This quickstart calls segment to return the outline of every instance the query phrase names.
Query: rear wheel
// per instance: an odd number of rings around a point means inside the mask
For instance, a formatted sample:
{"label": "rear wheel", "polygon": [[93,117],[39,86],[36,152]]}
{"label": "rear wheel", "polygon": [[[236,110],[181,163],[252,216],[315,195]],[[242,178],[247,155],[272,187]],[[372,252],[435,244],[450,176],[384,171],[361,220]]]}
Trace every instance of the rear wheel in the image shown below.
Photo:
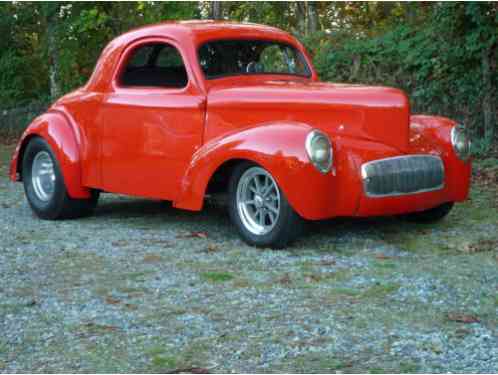
{"label": "rear wheel", "polygon": [[453,202],[447,202],[431,209],[419,212],[416,212],[405,215],[404,216],[405,219],[412,222],[423,223],[429,223],[438,221],[442,219],[449,214],[454,204]]}
{"label": "rear wheel", "polygon": [[91,198],[87,199],[73,199],[68,196],[65,184],[56,158],[51,148],[46,141],[38,137],[32,139],[29,143],[24,153],[22,164],[22,174],[25,193],[28,201],[32,209],[38,217],[49,220],[73,218],[84,216],[90,214],[96,206],[99,195],[97,191],[92,191]]}
{"label": "rear wheel", "polygon": [[230,200],[229,208],[232,221],[237,228],[244,241],[251,245],[262,247],[282,248],[298,237],[302,233],[304,222],[288,203],[285,196],[274,179],[268,171],[254,164],[246,162],[235,167],[230,180],[229,190]]}

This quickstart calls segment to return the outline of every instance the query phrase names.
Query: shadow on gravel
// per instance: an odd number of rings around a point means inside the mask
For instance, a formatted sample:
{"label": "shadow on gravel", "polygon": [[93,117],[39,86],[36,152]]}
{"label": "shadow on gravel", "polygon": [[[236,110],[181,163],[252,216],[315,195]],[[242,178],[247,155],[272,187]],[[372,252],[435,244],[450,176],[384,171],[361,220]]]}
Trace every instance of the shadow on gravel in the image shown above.
{"label": "shadow on gravel", "polygon": [[[187,225],[193,223],[202,223],[208,230],[213,229],[220,230],[230,237],[237,235],[230,222],[226,206],[220,205],[207,201],[202,211],[197,212],[178,209],[173,207],[171,202],[127,197],[108,194],[104,194],[94,214],[94,220],[109,219],[121,219],[132,218],[140,222],[136,224],[140,226],[149,224],[153,228],[158,224],[173,223],[183,223]],[[300,242],[308,237],[340,237],[354,234],[365,235],[379,233],[384,231],[409,230],[415,230],[421,226],[407,222],[397,217],[377,217],[375,218],[338,218],[326,220],[307,222],[307,231]]]}
{"label": "shadow on gravel", "polygon": [[225,237],[229,239],[237,237],[236,233],[230,222],[227,210],[223,207],[206,204],[203,210],[198,212],[183,210],[172,207],[171,202],[154,200],[141,199],[105,194],[99,203],[97,208],[93,216],[89,218],[95,222],[104,222],[108,220],[115,221],[120,224],[122,223],[137,229],[159,230],[170,224],[174,224],[177,229],[182,229],[186,231],[201,231],[210,232],[218,237]]}

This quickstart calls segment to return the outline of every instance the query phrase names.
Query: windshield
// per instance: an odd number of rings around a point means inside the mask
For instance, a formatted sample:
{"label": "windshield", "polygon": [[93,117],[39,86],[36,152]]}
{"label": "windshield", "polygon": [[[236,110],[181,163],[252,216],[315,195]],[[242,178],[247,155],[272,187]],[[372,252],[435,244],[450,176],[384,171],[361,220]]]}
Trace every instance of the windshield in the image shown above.
{"label": "windshield", "polygon": [[198,52],[200,65],[205,75],[206,79],[211,79],[225,76],[236,75],[265,74],[277,74],[294,75],[308,77],[311,75],[310,70],[302,54],[296,49],[290,45],[274,41],[254,40],[220,40],[209,42],[201,46]]}

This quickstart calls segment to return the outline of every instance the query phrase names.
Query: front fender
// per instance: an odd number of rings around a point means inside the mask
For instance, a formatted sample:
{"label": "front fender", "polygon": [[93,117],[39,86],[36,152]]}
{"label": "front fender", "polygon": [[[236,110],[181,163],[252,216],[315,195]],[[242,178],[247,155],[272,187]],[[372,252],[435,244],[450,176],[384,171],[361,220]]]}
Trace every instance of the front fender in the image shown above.
{"label": "front fender", "polygon": [[79,139],[77,130],[64,113],[57,111],[50,111],[34,119],[23,134],[15,150],[10,167],[10,177],[12,181],[22,181],[22,163],[23,153],[30,139],[37,136],[43,138],[51,147],[56,157],[67,189],[68,195],[72,198],[81,199],[90,197],[90,190],[82,185],[81,160],[78,139]]}
{"label": "front fender", "polygon": [[467,199],[470,190],[471,170],[471,160],[463,161],[455,154],[451,141],[451,129],[457,124],[453,121],[444,117],[421,115],[411,116],[410,127],[410,151],[413,153],[420,153],[437,154],[442,158],[445,166],[446,184],[449,190],[450,200],[457,202]]}
{"label": "front fender", "polygon": [[268,123],[258,126],[243,129],[222,137],[211,140],[196,152],[182,182],[180,198],[174,203],[175,207],[194,210],[201,210],[207,186],[212,176],[221,165],[230,160],[239,159],[251,161],[261,166],[270,172],[277,182],[293,208],[303,217],[310,219],[322,216],[323,207],[328,207],[330,202],[327,195],[321,194],[314,194],[314,191],[328,190],[331,186],[332,180],[315,169],[309,161],[305,149],[305,139],[311,128],[307,124],[287,122],[289,123]]}

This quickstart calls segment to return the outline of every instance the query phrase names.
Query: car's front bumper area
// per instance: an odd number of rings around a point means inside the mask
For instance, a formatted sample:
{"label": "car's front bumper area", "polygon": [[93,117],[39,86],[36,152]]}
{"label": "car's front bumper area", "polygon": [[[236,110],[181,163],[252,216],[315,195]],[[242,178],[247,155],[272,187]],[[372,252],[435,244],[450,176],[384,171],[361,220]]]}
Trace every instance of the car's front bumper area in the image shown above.
{"label": "car's front bumper area", "polygon": [[[453,151],[450,143],[436,139],[431,143],[413,144],[405,154],[389,146],[370,141],[344,138],[334,140],[335,157],[333,171],[325,175],[306,167],[306,173],[298,178],[289,190],[289,202],[302,217],[311,220],[318,220],[342,216],[349,217],[361,217],[395,215],[426,210],[447,202],[458,202],[466,199],[469,192],[471,172],[471,162],[459,160]],[[449,128],[444,131],[449,134]]]}
{"label": "car's front bumper area", "polygon": [[358,210],[355,215],[364,216],[395,214],[423,210],[436,206],[449,200],[450,192],[446,187],[444,162],[440,156],[425,154],[416,154],[391,157],[372,161],[365,163],[361,166],[361,173],[363,189]]}
{"label": "car's front bumper area", "polygon": [[[434,161],[422,166],[412,163],[413,169],[407,168],[399,170],[389,169],[385,170],[385,174],[377,177],[380,187],[376,186],[376,191],[387,192],[383,194],[372,194],[367,190],[368,184],[363,174],[362,178],[364,185],[355,216],[373,216],[401,214],[426,210],[447,202],[458,202],[466,199],[469,191],[471,168],[470,162],[464,163],[458,162],[450,158],[424,154],[418,154],[415,158],[426,158]],[[408,161],[413,161],[412,156],[403,156]]]}

